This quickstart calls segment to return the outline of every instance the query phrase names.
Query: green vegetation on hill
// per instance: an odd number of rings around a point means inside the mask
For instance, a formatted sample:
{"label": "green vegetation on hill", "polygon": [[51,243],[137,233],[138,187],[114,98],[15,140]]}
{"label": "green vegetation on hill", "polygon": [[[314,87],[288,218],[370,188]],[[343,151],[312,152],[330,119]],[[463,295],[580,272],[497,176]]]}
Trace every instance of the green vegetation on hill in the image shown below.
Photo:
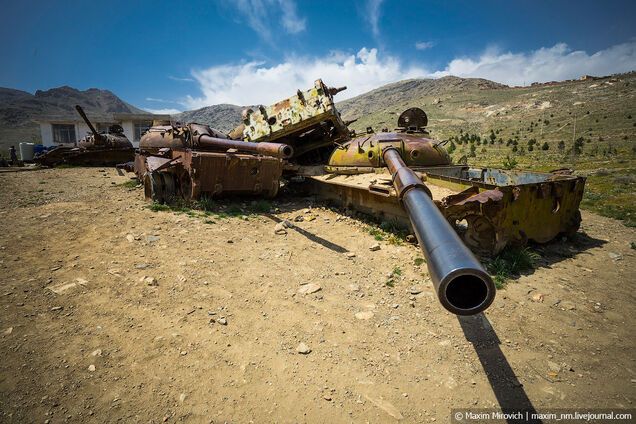
{"label": "green vegetation on hill", "polygon": [[363,132],[369,125],[379,131],[382,127],[394,128],[400,113],[410,107],[421,107],[428,113],[431,138],[450,141],[445,145],[456,162],[465,157],[469,165],[501,167],[547,171],[559,168],[573,168],[578,175],[588,176],[582,207],[624,221],[625,225],[636,226],[636,73],[632,73],[584,81],[571,81],[527,87],[508,87],[473,79],[444,78],[436,80],[411,80],[392,84],[338,104],[344,119],[358,118],[351,128]]}

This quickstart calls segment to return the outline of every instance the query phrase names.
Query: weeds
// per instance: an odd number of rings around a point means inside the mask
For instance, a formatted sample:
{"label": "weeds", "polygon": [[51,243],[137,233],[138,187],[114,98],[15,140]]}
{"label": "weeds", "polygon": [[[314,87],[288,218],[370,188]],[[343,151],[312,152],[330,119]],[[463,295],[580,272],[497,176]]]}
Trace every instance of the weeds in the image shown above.
{"label": "weeds", "polygon": [[521,272],[531,270],[535,268],[537,262],[541,257],[539,254],[527,247],[523,248],[509,249],[502,252],[487,264],[488,270],[493,277],[496,287],[499,289],[503,288],[511,276],[517,275]]}
{"label": "weeds", "polygon": [[402,275],[402,271],[400,267],[399,266],[395,266],[392,271],[388,277],[387,281],[385,283],[386,286],[393,288],[395,285],[395,280],[396,278],[401,276]]}
{"label": "weeds", "polygon": [[125,188],[132,189],[138,187],[140,184],[138,180],[134,179],[129,179],[128,181],[118,184],[118,186]]}
{"label": "weeds", "polygon": [[171,207],[168,205],[156,202],[153,202],[152,204],[148,206],[148,210],[149,209],[154,212],[165,211],[171,210]]}
{"label": "weeds", "polygon": [[418,257],[414,259],[414,262],[415,266],[419,266],[425,263],[427,261],[424,258]]}

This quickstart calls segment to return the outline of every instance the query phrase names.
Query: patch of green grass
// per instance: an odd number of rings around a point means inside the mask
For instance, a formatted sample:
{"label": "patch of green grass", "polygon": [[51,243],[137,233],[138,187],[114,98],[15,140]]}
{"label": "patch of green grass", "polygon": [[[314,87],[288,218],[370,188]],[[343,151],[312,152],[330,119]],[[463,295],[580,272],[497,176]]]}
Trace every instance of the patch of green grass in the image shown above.
{"label": "patch of green grass", "polygon": [[636,243],[634,242],[630,242],[630,245],[631,249],[636,250]]}
{"label": "patch of green grass", "polygon": [[427,262],[426,261],[424,258],[418,257],[414,259],[414,264],[417,266],[419,266]]}
{"label": "patch of green grass", "polygon": [[208,219],[204,220],[204,223],[207,224],[216,224],[216,222],[212,220]]}
{"label": "patch of green grass", "polygon": [[203,196],[198,200],[197,205],[198,209],[200,209],[206,212],[206,214],[213,211],[217,206],[216,203],[211,197],[207,196]]}
{"label": "patch of green grass", "polygon": [[507,249],[500,253],[493,259],[486,264],[489,272],[493,277],[494,283],[498,289],[502,289],[510,278],[524,271],[528,271],[534,269],[538,260],[541,258],[539,254],[528,247],[523,248],[517,248]]}
{"label": "patch of green grass", "polygon": [[378,228],[376,227],[371,226],[367,228],[368,233],[373,236],[376,241],[380,241],[384,240],[384,232]]}
{"label": "patch of green grass", "polygon": [[385,283],[385,285],[392,288],[395,287],[395,283],[393,279],[388,279]]}
{"label": "patch of green grass", "polygon": [[392,275],[395,276],[400,276],[402,275],[402,271],[400,267],[399,266],[395,266],[392,271]]}
{"label": "patch of green grass", "polygon": [[154,212],[164,211],[168,211],[172,208],[168,205],[156,202],[153,202],[152,204],[148,206],[148,210],[149,209]]}
{"label": "patch of green grass", "polygon": [[119,184],[117,185],[124,188],[132,189],[137,187],[138,185],[139,187],[139,181],[136,179],[129,179],[129,180]]}
{"label": "patch of green grass", "polygon": [[258,200],[252,203],[252,210],[258,213],[264,213],[269,212],[272,208],[272,203],[266,200]]}

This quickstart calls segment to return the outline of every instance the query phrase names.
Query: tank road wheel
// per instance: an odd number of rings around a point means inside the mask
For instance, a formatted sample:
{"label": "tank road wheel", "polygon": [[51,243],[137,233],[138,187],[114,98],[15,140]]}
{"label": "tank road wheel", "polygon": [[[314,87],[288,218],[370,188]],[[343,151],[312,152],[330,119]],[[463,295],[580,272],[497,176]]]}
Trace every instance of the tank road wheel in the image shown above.
{"label": "tank road wheel", "polygon": [[162,203],[165,201],[164,197],[163,188],[163,184],[160,175],[157,173],[151,173],[149,172],[144,175],[144,191],[146,200],[152,200],[153,202]]}
{"label": "tank road wheel", "polygon": [[183,198],[183,199],[188,200],[192,200],[192,180],[188,172],[184,170],[180,173],[178,178],[179,192]]}
{"label": "tank road wheel", "polygon": [[467,223],[467,227],[462,237],[465,244],[474,252],[481,256],[486,257],[491,256],[496,254],[499,248],[497,241],[497,237],[496,230],[491,222],[483,216],[475,215],[470,215],[465,217]]}
{"label": "tank road wheel", "polygon": [[176,184],[176,179],[174,175],[166,172],[159,173],[160,176],[162,187],[163,196],[166,203],[173,203],[174,199],[177,195]]}

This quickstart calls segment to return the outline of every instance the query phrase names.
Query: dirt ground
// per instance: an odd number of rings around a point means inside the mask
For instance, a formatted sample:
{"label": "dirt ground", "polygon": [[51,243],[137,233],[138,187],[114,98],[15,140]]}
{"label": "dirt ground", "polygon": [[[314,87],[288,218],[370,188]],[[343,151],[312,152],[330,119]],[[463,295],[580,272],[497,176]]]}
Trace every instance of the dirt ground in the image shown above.
{"label": "dirt ground", "polygon": [[[362,222],[313,203],[311,198],[275,200],[275,213],[221,218],[149,210],[140,190],[118,185],[128,180],[111,169],[74,169],[0,173],[0,422],[340,422],[448,422],[452,408],[486,407],[547,409],[556,407],[633,408],[636,393],[635,318],[635,230],[613,220],[584,212],[581,232],[572,240],[553,243],[538,249],[542,256],[538,269],[507,284],[486,314],[461,319],[445,311],[433,295],[425,264],[416,267],[415,260],[423,255],[415,245],[382,243],[379,251],[368,249],[375,241]],[[282,235],[273,233],[277,220],[300,216],[306,218]],[[394,288],[387,286],[387,272],[399,267]],[[298,293],[309,282],[320,287],[316,293]]]}

